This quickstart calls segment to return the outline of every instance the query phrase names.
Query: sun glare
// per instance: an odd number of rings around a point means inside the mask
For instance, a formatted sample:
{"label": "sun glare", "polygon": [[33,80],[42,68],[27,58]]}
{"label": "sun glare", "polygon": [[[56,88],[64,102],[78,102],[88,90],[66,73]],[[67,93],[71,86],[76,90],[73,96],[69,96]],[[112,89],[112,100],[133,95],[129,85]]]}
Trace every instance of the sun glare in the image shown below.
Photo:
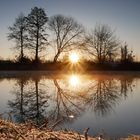
{"label": "sun glare", "polygon": [[79,77],[77,75],[74,75],[70,76],[69,82],[71,86],[77,86],[79,83]]}
{"label": "sun glare", "polygon": [[78,54],[74,53],[73,53],[71,54],[70,54],[69,58],[72,63],[77,63],[79,61],[79,57]]}

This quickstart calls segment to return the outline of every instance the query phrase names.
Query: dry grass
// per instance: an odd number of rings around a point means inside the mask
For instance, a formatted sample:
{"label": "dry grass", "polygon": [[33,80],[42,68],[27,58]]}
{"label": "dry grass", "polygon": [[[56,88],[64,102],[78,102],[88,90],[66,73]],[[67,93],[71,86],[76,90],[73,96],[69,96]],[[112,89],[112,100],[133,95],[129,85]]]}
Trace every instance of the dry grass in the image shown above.
{"label": "dry grass", "polygon": [[37,128],[33,125],[29,123],[27,124],[15,124],[11,122],[3,120],[0,120],[0,140],[87,140],[95,140],[95,138],[91,138],[87,136],[81,135],[75,132],[69,131],[57,131],[45,130],[45,128],[41,129]]}
{"label": "dry grass", "polygon": [[132,135],[127,138],[122,138],[119,140],[140,140],[140,135]]}
{"label": "dry grass", "polygon": [[[34,125],[32,123],[18,124],[12,123],[12,122],[0,119],[0,140],[111,140],[107,138],[103,139],[99,137],[93,138],[92,138],[87,135],[88,133],[88,129],[85,130],[83,135],[80,135],[79,133],[72,131],[54,131],[50,129],[44,127],[42,128],[38,128]],[[140,136],[132,135],[127,138],[122,138],[119,140],[140,140]]]}

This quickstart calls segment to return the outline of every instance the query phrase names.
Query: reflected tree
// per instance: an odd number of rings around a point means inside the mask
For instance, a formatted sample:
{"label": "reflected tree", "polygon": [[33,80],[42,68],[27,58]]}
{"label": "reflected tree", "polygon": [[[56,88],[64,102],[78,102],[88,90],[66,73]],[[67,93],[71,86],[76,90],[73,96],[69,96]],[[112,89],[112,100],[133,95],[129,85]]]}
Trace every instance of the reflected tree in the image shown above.
{"label": "reflected tree", "polygon": [[[63,89],[57,81],[58,80],[54,80],[54,83],[57,88],[57,96],[55,102],[57,103],[54,112],[57,112],[54,117],[56,120],[62,118],[68,117],[71,114],[75,114],[75,112],[80,112],[77,114],[82,114],[80,113],[86,109],[84,108],[92,109],[97,114],[95,115],[102,116],[106,115],[110,112],[113,111],[115,106],[120,102],[123,96],[126,97],[127,97],[128,92],[133,90],[133,79],[130,80],[130,78],[126,79],[126,76],[122,76],[121,79],[115,79],[108,77],[100,77],[99,75],[99,78],[95,80],[95,79],[89,83],[89,86],[87,86],[83,89],[80,90],[82,91],[76,91],[75,95],[71,93],[74,92],[70,89]],[[68,86],[66,82],[65,83],[65,87],[67,87]],[[72,108],[73,106],[75,110],[73,112]],[[53,115],[55,114],[53,113],[52,113]],[[121,93],[120,91],[121,88]]]}
{"label": "reflected tree", "polygon": [[70,121],[71,118],[75,118],[80,115],[81,111],[85,110],[84,109],[82,103],[79,101],[78,96],[71,94],[73,93],[69,90],[62,89],[62,88],[59,83],[55,78],[54,80],[54,84],[56,88],[56,95],[53,100],[54,104],[55,107],[53,107],[54,109],[49,112],[49,118],[50,118],[55,121],[55,122],[59,120],[63,120],[63,122],[66,121]]}
{"label": "reflected tree", "polygon": [[48,107],[48,103],[47,102],[49,97],[48,96],[43,88],[39,86],[40,82],[39,84],[40,79],[36,77],[31,82],[30,80],[27,86],[26,84],[26,89],[23,82],[23,79],[20,79],[20,82],[18,81],[15,89],[18,89],[17,86],[18,84],[19,89],[17,93],[17,91],[14,91],[14,93],[16,96],[16,98],[12,101],[7,102],[12,110],[12,114],[13,113],[16,120],[16,121],[20,122],[24,122],[29,120],[33,121],[36,125],[40,125],[43,124],[46,119],[45,112],[46,107]]}
{"label": "reflected tree", "polygon": [[135,86],[133,77],[129,76],[126,77],[125,75],[124,77],[120,77],[120,94],[124,96],[125,100],[128,96],[128,93],[132,93],[133,89]]}
{"label": "reflected tree", "polygon": [[40,125],[45,122],[43,121],[46,120],[45,114],[46,116],[45,111],[46,107],[48,107],[48,102],[47,102],[49,97],[46,93],[45,89],[44,91],[43,89],[40,84],[40,86],[39,87],[40,82],[39,84],[40,79],[37,77],[36,76],[33,80],[34,84],[34,86],[31,85],[29,90],[26,95],[26,98],[28,98],[28,102],[27,106],[28,106],[27,110],[27,114],[26,114],[29,119],[34,121],[37,125]]}
{"label": "reflected tree", "polygon": [[[130,93],[127,91],[132,91],[133,89],[133,79],[129,80],[130,78],[125,79],[127,78],[124,76],[117,80],[111,78],[111,79],[104,78],[100,78],[95,81],[97,82],[92,82],[87,93],[83,96],[82,97],[85,103],[85,107],[86,106],[89,108],[93,107],[92,108],[98,116],[103,116],[107,114],[111,111],[112,111],[114,106],[122,99],[122,95],[123,96],[126,98],[128,93]],[[120,91],[121,88],[121,93]]]}
{"label": "reflected tree", "polygon": [[89,94],[85,94],[86,97],[84,97],[85,99],[85,105],[89,107],[87,108],[89,108],[93,107],[92,108],[95,112],[96,114],[100,116],[100,115],[102,116],[106,114],[113,109],[113,105],[114,105],[118,102],[119,96],[118,91],[118,87],[116,83],[114,82],[116,81],[110,80],[99,79],[92,85],[91,85],[90,89],[88,93]]}
{"label": "reflected tree", "polygon": [[27,83],[27,79],[23,77],[19,79],[16,81],[16,83],[14,89],[15,90],[11,92],[16,96],[16,97],[14,101],[8,101],[8,105],[12,108],[11,113],[15,115],[14,116],[16,120],[16,121],[21,122],[25,122],[25,116],[26,108],[25,110],[26,106],[26,101],[24,99],[24,90]]}
{"label": "reflected tree", "polygon": [[102,116],[104,115],[113,109],[113,107],[118,101],[119,97],[118,92],[118,88],[115,83],[114,81],[110,80],[111,81],[105,80],[107,81],[102,80],[100,81],[98,81],[97,88],[96,87],[96,92],[94,94],[94,109],[96,113],[97,111],[98,115],[102,115]]}
{"label": "reflected tree", "polygon": [[[58,121],[63,120],[62,123],[71,122],[82,114],[86,109],[94,111],[97,116],[102,116],[106,115],[111,112],[114,108],[120,101],[123,97],[127,97],[129,92],[133,90],[134,85],[134,81],[133,77],[122,76],[115,78],[109,76],[103,77],[105,76],[96,76],[99,78],[94,77],[94,79],[90,79],[90,82],[85,86],[80,85],[79,90],[76,86],[76,90],[73,90],[68,84],[68,80],[51,79],[52,84],[51,91],[48,90],[44,81],[39,77],[35,76],[31,79],[23,77],[17,79],[13,93],[15,94],[15,98],[7,103],[11,109],[11,111],[14,115],[16,121],[21,122],[26,122],[27,120],[31,120],[40,126],[46,121],[48,121],[49,125],[53,125]],[[86,81],[81,83],[85,85]]]}

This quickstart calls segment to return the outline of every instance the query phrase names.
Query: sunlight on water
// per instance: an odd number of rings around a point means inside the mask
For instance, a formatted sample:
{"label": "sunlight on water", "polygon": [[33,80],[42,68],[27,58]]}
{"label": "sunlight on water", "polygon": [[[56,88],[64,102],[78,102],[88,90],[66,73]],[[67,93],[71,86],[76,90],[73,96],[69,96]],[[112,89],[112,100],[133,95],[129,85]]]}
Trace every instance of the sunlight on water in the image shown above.
{"label": "sunlight on water", "polygon": [[80,84],[80,79],[78,75],[71,75],[69,79],[69,84],[74,87],[75,87]]}
{"label": "sunlight on water", "polygon": [[69,115],[69,118],[73,119],[74,117],[74,115]]}

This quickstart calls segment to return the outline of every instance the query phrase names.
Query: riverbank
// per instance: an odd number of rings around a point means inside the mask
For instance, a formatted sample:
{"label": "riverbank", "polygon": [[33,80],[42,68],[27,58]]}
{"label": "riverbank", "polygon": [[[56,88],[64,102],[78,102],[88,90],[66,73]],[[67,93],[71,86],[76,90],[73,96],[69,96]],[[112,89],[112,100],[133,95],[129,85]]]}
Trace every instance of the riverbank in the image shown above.
{"label": "riverbank", "polygon": [[[32,124],[31,123],[19,124],[12,123],[12,122],[0,119],[0,140],[112,140],[108,138],[94,137],[92,137],[88,136],[88,129],[86,129],[82,135],[74,131],[65,131],[67,130],[54,131],[51,129],[45,128],[47,127],[38,128]],[[127,138],[122,138],[119,140],[140,140],[140,136],[138,136],[132,135],[134,136],[130,136]]]}
{"label": "riverbank", "polygon": [[79,133],[72,131],[60,130],[62,131],[54,131],[45,127],[41,128],[38,128],[31,124],[32,123],[22,124],[16,124],[8,121],[2,120],[0,120],[0,140],[95,140],[95,138],[92,138],[87,135],[87,132],[89,131],[85,131],[84,135],[80,135]]}

